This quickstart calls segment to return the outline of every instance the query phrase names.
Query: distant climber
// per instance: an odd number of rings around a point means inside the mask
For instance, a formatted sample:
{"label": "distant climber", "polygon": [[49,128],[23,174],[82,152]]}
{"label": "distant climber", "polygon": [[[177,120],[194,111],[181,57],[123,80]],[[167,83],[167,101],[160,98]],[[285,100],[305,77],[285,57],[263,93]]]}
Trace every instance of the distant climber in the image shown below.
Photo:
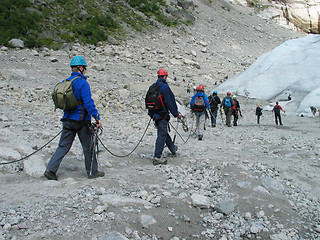
{"label": "distant climber", "polygon": [[272,111],[274,112],[275,116],[275,122],[277,126],[278,124],[278,118],[279,120],[280,125],[283,125],[281,119],[281,117],[280,110],[284,112],[285,114],[285,112],[279,104],[277,100],[276,102],[276,105],[274,106]]}
{"label": "distant climber", "polygon": [[257,120],[257,124],[260,124],[260,118],[262,114],[262,109],[259,104],[257,104],[256,111]]}

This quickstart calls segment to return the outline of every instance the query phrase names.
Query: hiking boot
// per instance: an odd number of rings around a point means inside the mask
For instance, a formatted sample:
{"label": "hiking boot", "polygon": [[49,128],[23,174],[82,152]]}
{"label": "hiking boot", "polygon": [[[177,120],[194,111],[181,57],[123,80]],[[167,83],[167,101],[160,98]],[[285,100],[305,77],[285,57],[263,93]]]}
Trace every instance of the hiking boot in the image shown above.
{"label": "hiking boot", "polygon": [[178,150],[178,146],[174,145],[174,151],[172,151],[172,155],[176,155],[176,153]]}
{"label": "hiking boot", "polygon": [[89,175],[88,176],[89,179],[93,179],[105,176],[105,173],[102,171],[97,171],[95,174]]}
{"label": "hiking boot", "polygon": [[44,172],[44,176],[47,177],[48,180],[56,180],[57,182],[58,178],[57,175],[51,171],[50,170],[47,170]]}
{"label": "hiking boot", "polygon": [[213,124],[212,125],[213,128],[217,126]]}
{"label": "hiking boot", "polygon": [[166,165],[167,164],[167,160],[162,158],[158,158],[154,157],[153,160],[153,165],[156,165],[154,166],[161,164]]}
{"label": "hiking boot", "polygon": [[201,135],[199,135],[198,138],[198,140],[202,140],[203,136]]}

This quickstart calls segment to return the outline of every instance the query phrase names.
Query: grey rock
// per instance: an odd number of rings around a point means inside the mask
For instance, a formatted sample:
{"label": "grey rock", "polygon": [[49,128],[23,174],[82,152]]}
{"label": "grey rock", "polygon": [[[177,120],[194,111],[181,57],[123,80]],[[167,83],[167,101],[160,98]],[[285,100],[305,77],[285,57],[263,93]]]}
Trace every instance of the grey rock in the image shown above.
{"label": "grey rock", "polygon": [[17,48],[24,48],[24,42],[20,39],[11,39],[9,42],[10,45]]}
{"label": "grey rock", "polygon": [[51,57],[50,56],[49,61],[55,63],[53,62],[58,62],[58,59],[54,57]]}
{"label": "grey rock", "polygon": [[142,199],[129,197],[122,196],[114,194],[106,194],[108,195],[103,195],[99,196],[99,199],[103,204],[108,205],[108,204],[118,206],[123,206],[136,204],[140,204],[148,206],[152,206],[151,205],[148,201]]}
{"label": "grey rock", "polygon": [[96,207],[94,211],[95,214],[100,214],[106,210],[107,208],[108,207],[104,205],[100,205]]}
{"label": "grey rock", "polygon": [[42,177],[46,169],[46,167],[43,160],[37,156],[32,156],[24,161],[24,169],[25,173],[33,177],[37,177],[38,178]]}
{"label": "grey rock", "polygon": [[193,1],[189,1],[179,0],[177,1],[177,5],[181,7],[185,10],[189,9],[190,8],[194,8],[195,6]]}
{"label": "grey rock", "polygon": [[258,187],[253,188],[253,191],[263,193],[269,195],[271,194],[265,189],[265,188],[261,186],[256,186]]}
{"label": "grey rock", "polygon": [[211,204],[209,198],[201,194],[200,194],[194,193],[196,194],[192,194],[191,197],[193,206],[201,208],[209,208]]}
{"label": "grey rock", "polygon": [[101,237],[100,240],[130,240],[118,232],[112,231],[114,232],[111,232]]}
{"label": "grey rock", "polygon": [[147,228],[151,225],[157,223],[157,222],[153,216],[149,215],[141,215],[141,224],[143,228]]}
{"label": "grey rock", "polygon": [[272,189],[280,192],[283,192],[285,189],[284,185],[278,181],[279,180],[266,176],[268,177],[261,177],[261,179],[260,179],[263,186],[268,189]]}
{"label": "grey rock", "polygon": [[218,203],[218,204],[214,206],[214,210],[220,213],[227,215],[234,211],[236,206],[237,206],[237,204],[230,200],[222,200],[222,201]]}
{"label": "grey rock", "polygon": [[0,149],[0,159],[3,159],[8,161],[11,160],[19,160],[21,157],[20,153],[17,151],[8,147],[1,146]]}

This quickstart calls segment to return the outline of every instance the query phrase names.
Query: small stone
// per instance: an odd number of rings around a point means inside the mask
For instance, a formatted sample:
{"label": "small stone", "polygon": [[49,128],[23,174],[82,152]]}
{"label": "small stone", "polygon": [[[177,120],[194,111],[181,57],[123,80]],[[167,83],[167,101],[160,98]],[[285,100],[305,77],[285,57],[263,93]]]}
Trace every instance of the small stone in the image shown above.
{"label": "small stone", "polygon": [[251,226],[250,231],[251,233],[255,234],[259,232],[259,231],[258,227],[254,226]]}
{"label": "small stone", "polygon": [[156,223],[157,222],[153,216],[147,215],[142,215],[141,218],[141,224],[143,228],[148,228],[148,226]]}
{"label": "small stone", "polygon": [[257,218],[261,218],[265,216],[265,212],[261,210],[262,211],[260,211],[256,213]]}
{"label": "small stone", "polygon": [[95,214],[100,214],[106,210],[107,208],[107,206],[105,205],[100,205],[96,207],[94,211]]}
{"label": "small stone", "polygon": [[245,214],[245,218],[248,222],[249,221],[252,219],[252,216],[250,212],[246,212]]}
{"label": "small stone", "polygon": [[19,229],[26,229],[29,227],[24,223],[20,223],[17,225]]}

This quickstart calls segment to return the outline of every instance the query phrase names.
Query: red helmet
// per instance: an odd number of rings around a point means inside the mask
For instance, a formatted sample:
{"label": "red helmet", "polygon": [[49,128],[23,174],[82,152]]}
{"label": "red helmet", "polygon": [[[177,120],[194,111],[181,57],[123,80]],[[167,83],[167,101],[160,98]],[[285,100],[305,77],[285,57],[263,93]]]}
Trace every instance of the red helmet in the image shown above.
{"label": "red helmet", "polygon": [[231,92],[227,92],[227,95],[231,95]]}
{"label": "red helmet", "polygon": [[202,91],[203,93],[204,89],[202,84],[200,85],[196,88],[196,91]]}
{"label": "red helmet", "polygon": [[159,77],[160,76],[168,76],[168,72],[164,69],[159,69],[157,73]]}

